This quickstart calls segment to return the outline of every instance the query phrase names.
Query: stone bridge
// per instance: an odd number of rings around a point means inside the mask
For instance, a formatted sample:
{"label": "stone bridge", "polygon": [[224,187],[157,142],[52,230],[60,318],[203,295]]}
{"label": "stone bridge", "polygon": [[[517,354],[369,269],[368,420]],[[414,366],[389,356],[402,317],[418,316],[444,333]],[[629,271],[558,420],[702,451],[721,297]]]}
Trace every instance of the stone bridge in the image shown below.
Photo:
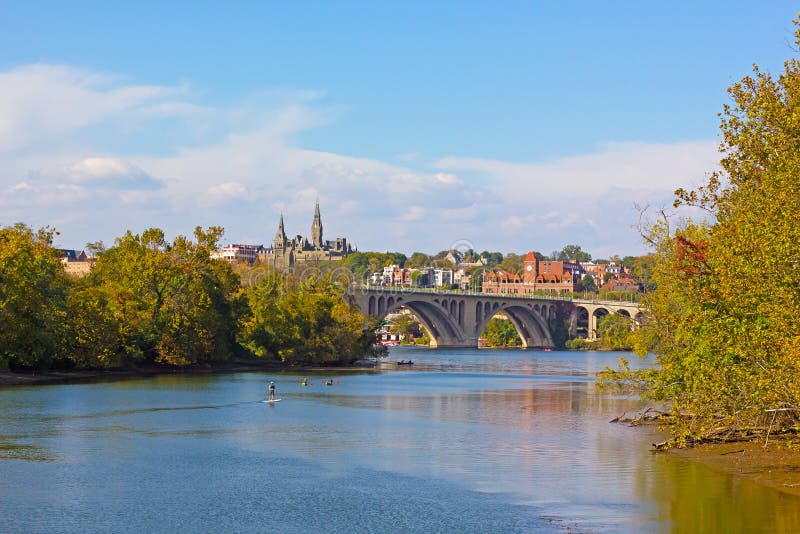
{"label": "stone bridge", "polygon": [[492,317],[499,312],[505,314],[517,330],[525,348],[554,348],[553,331],[567,318],[570,338],[582,333],[588,340],[596,340],[597,320],[607,313],[620,313],[640,322],[644,314],[638,304],[630,302],[586,300],[555,296],[525,295],[504,295],[451,291],[441,291],[419,288],[393,288],[353,285],[348,291],[351,301],[356,304],[365,316],[381,319],[402,307],[408,308],[419,320],[431,335],[431,347],[477,347],[479,337]]}

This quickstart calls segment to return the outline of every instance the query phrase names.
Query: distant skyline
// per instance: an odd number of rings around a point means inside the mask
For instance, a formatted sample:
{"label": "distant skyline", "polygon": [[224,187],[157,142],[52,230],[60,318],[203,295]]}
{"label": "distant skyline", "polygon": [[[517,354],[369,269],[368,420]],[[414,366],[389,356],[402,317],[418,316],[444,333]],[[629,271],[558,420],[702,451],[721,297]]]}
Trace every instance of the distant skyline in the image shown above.
{"label": "distant skyline", "polygon": [[670,207],[676,187],[696,187],[717,164],[718,113],[727,102],[726,87],[751,72],[752,63],[778,74],[785,59],[796,56],[792,20],[798,8],[792,1],[639,3],[453,2],[421,3],[301,2],[295,3],[233,2],[221,7],[192,3],[4,2],[0,19],[0,226],[22,221],[34,227],[52,225],[60,232],[57,246],[80,249],[89,241],[103,240],[108,246],[127,230],[161,227],[170,238],[199,226],[224,226],[224,243],[270,244],[282,211],[288,233],[308,235],[316,199],[320,201],[326,239],[344,235],[360,249],[433,252],[468,243],[478,250],[549,253],[573,242],[597,258],[646,252],[636,230],[637,206]]}

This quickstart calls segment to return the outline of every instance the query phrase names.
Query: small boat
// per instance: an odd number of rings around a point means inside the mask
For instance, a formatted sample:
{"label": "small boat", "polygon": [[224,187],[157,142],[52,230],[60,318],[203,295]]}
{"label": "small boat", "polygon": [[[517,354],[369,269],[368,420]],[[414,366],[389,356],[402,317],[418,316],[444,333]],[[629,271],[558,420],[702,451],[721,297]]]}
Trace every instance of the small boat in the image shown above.
{"label": "small boat", "polygon": [[397,360],[397,365],[412,365],[415,363],[411,360],[399,360],[398,362]]}

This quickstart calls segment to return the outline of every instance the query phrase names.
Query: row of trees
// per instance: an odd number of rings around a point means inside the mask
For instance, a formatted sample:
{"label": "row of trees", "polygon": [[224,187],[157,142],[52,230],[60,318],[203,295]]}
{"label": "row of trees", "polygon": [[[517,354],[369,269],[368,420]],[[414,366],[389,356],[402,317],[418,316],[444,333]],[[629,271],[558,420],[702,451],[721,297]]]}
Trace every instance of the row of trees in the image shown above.
{"label": "row of trees", "polygon": [[80,279],[67,278],[61,266],[59,252],[52,247],[54,232],[48,228],[36,232],[20,224],[0,229],[0,366],[36,368],[49,367],[115,367],[136,364],[159,364],[179,366],[254,356],[286,362],[351,362],[367,354],[373,340],[358,311],[343,300],[341,289],[330,276],[317,276],[302,281],[265,269],[256,281],[243,286],[239,275],[226,263],[209,259],[224,231],[219,227],[195,230],[193,241],[181,235],[169,243],[160,229],[148,229],[140,235],[129,232],[117,239],[114,247],[100,252],[90,275]]}

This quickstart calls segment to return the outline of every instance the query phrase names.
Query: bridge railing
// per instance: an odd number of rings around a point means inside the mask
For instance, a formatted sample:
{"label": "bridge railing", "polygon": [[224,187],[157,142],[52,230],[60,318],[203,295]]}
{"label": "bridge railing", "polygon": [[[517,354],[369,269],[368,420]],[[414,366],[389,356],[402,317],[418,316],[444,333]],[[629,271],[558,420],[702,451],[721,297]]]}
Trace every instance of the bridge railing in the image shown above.
{"label": "bridge railing", "polygon": [[425,293],[434,295],[449,296],[459,295],[464,296],[497,297],[517,299],[557,301],[572,302],[578,304],[588,304],[610,306],[626,305],[639,307],[640,303],[632,298],[628,300],[613,300],[577,298],[574,294],[564,295],[524,294],[494,293],[485,293],[481,291],[469,290],[451,290],[445,289],[402,286],[384,286],[360,284],[352,284],[351,289],[378,292],[389,294],[414,294]]}

